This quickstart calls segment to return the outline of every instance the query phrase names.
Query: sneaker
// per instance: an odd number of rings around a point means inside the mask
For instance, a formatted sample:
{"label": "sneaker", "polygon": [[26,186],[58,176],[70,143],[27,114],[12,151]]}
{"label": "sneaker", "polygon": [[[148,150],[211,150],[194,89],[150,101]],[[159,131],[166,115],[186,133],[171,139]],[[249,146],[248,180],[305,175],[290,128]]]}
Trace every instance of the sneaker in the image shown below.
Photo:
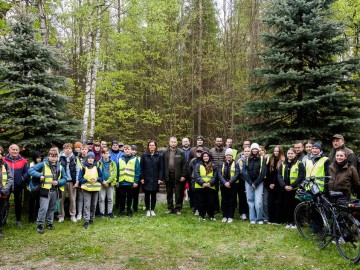
{"label": "sneaker", "polygon": [[290,229],[291,227],[290,223],[289,225],[288,223],[285,227],[286,229]]}
{"label": "sneaker", "polygon": [[45,233],[44,232],[42,225],[38,225],[37,228],[37,233],[41,234]]}
{"label": "sneaker", "polygon": [[170,210],[166,211],[166,214],[173,214],[174,212],[174,210]]}
{"label": "sneaker", "polygon": [[2,231],[0,231],[0,238],[4,236]]}
{"label": "sneaker", "polygon": [[146,211],[146,217],[150,217],[151,216],[151,212],[149,211],[150,210]]}
{"label": "sneaker", "polygon": [[89,222],[85,222],[83,226],[85,228],[83,229],[88,229],[89,225]]}
{"label": "sneaker", "polygon": [[242,221],[243,220],[247,220],[247,218],[246,214],[243,213],[241,216]]}
{"label": "sneaker", "polygon": [[64,217],[59,217],[58,220],[59,223],[64,222]]}
{"label": "sneaker", "polygon": [[223,223],[226,223],[227,222],[227,218],[225,216],[222,220]]}
{"label": "sneaker", "polygon": [[256,224],[256,221],[251,221],[250,224]]}
{"label": "sneaker", "polygon": [[93,224],[94,222],[93,218],[92,220],[91,218],[89,221],[89,224]]}
{"label": "sneaker", "polygon": [[77,218],[75,216],[71,216],[71,221],[75,223],[76,221],[77,223]]}
{"label": "sneaker", "polygon": [[199,220],[202,221],[206,221],[205,217],[199,217]]}
{"label": "sneaker", "polygon": [[104,217],[104,214],[100,213],[98,216],[99,219],[100,217],[100,219]]}
{"label": "sneaker", "polygon": [[82,219],[82,215],[80,214],[79,213],[76,217],[76,218],[78,221]]}
{"label": "sneaker", "polygon": [[264,220],[264,223],[266,223],[270,224],[268,220]]}
{"label": "sneaker", "polygon": [[338,243],[341,244],[345,244],[345,241],[343,237],[342,236],[338,239]]}
{"label": "sneaker", "polygon": [[113,219],[114,217],[113,213],[110,213],[108,214],[109,218]]}
{"label": "sneaker", "polygon": [[290,228],[293,229],[297,229],[297,226],[295,224],[291,224]]}
{"label": "sneaker", "polygon": [[265,223],[263,221],[259,221],[257,222],[259,225],[263,225]]}
{"label": "sneaker", "polygon": [[21,226],[22,228],[22,224],[21,221],[16,221],[16,227],[20,228]]}
{"label": "sneaker", "polygon": [[194,214],[195,216],[199,216],[199,211],[197,209]]}
{"label": "sneaker", "polygon": [[181,215],[182,214],[181,211],[176,211],[176,215]]}
{"label": "sneaker", "polygon": [[210,221],[216,221],[216,218],[212,217],[211,216]]}
{"label": "sneaker", "polygon": [[233,222],[233,218],[228,218],[227,223],[232,223]]}
{"label": "sneaker", "polygon": [[156,212],[155,214],[154,210],[151,210],[150,214],[151,212],[151,216],[156,216]]}
{"label": "sneaker", "polygon": [[132,211],[128,211],[126,214],[126,216],[131,217],[133,215]]}
{"label": "sneaker", "polygon": [[54,230],[55,229],[53,225],[51,224],[47,224],[46,228],[47,226],[47,229],[52,230]]}

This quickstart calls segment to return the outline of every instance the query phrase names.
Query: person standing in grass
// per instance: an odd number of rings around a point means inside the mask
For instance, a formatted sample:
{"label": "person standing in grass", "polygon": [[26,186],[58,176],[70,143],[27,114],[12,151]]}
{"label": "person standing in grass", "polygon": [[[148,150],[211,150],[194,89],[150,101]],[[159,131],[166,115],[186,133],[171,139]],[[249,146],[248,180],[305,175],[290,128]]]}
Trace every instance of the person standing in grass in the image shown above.
{"label": "person standing in grass", "polygon": [[197,164],[194,171],[195,179],[195,188],[197,189],[199,212],[199,219],[205,221],[206,213],[212,222],[216,220],[214,216],[215,209],[216,205],[216,196],[217,196],[215,188],[216,182],[216,174],[217,170],[216,165],[212,163],[211,156],[208,152],[203,152],[201,156],[201,162]]}
{"label": "person standing in grass", "polygon": [[190,175],[191,179],[191,184],[190,188],[192,189],[193,195],[194,215],[197,216],[199,215],[199,211],[198,200],[197,190],[195,187],[195,179],[194,170],[197,164],[201,162],[201,155],[204,150],[205,149],[201,146],[198,146],[195,153],[196,157],[192,158],[189,163],[188,170],[188,175]]}
{"label": "person standing in grass", "polygon": [[84,202],[84,223],[83,227],[88,230],[89,225],[93,223],[97,204],[99,191],[101,190],[101,184],[103,180],[102,177],[101,171],[96,165],[94,152],[88,152],[85,162],[84,162],[82,170],[80,170],[78,179],[81,186],[83,192]]}
{"label": "person standing in grass", "polygon": [[41,187],[40,190],[40,207],[38,212],[37,225],[37,232],[42,235],[44,232],[43,226],[46,220],[46,227],[50,230],[55,230],[53,225],[56,202],[62,194],[63,187],[66,183],[66,173],[64,168],[63,168],[58,160],[58,153],[53,147],[48,153],[48,157],[42,162],[35,165],[29,169],[28,174],[32,177],[39,178]]}
{"label": "person standing in grass", "polygon": [[141,170],[140,181],[142,185],[142,189],[145,195],[146,217],[156,216],[155,212],[156,202],[156,197],[159,190],[159,186],[163,181],[163,162],[162,157],[157,151],[157,144],[155,140],[150,140],[147,145],[147,152],[142,155],[140,164]]}
{"label": "person standing in grass", "polygon": [[223,217],[222,222],[232,223],[234,218],[234,214],[236,206],[236,200],[237,192],[235,183],[239,182],[239,178],[240,172],[239,166],[233,159],[233,150],[229,147],[225,152],[225,161],[220,163],[217,172],[218,178],[220,182],[221,198],[221,208]]}
{"label": "person standing in grass", "polygon": [[[27,186],[27,189],[29,193],[29,220],[28,218],[29,223],[34,223],[36,220],[38,214],[38,210],[40,206],[40,200],[39,191],[33,191],[33,187],[41,181],[39,179],[28,177],[29,178],[29,182]],[[32,160],[33,160],[29,165],[30,168],[39,163],[42,162],[43,156],[42,152],[35,151],[32,156]]]}
{"label": "person standing in grass", "polygon": [[295,192],[298,187],[305,179],[305,168],[301,161],[299,161],[296,157],[295,149],[291,148],[287,152],[287,156],[284,163],[280,167],[278,173],[278,181],[280,186],[282,190],[280,198],[280,204],[283,208],[282,215],[284,217],[286,224],[286,228],[290,228],[294,229],[297,227],[294,223],[294,211],[298,201],[296,200],[295,196]]}
{"label": "person standing in grass", "polygon": [[261,225],[263,224],[263,182],[266,175],[266,167],[265,158],[260,155],[260,146],[256,143],[252,143],[250,149],[251,150],[250,155],[245,161],[243,165],[242,173],[245,180],[245,184],[247,200],[249,208],[249,216],[251,224],[256,224],[256,222]]}
{"label": "person standing in grass", "polygon": [[118,163],[118,172],[117,181],[118,181],[117,185],[119,189],[120,199],[120,215],[125,215],[125,203],[126,205],[126,216],[132,216],[132,210],[131,210],[133,194],[133,188],[136,188],[138,186],[140,174],[140,164],[138,158],[132,155],[132,154],[130,145],[124,145],[123,150],[124,148],[124,156],[120,157]]}
{"label": "person standing in grass", "polygon": [[117,166],[115,162],[110,159],[110,150],[106,148],[102,148],[102,157],[98,163],[98,166],[101,172],[103,179],[100,192],[99,193],[99,210],[100,212],[99,216],[100,218],[104,217],[105,211],[105,198],[107,198],[107,213],[110,218],[114,218],[113,209],[114,185],[115,187],[117,176]]}
{"label": "person standing in grass", "polygon": [[[81,220],[83,213],[83,203],[84,199],[83,197],[83,193],[80,186],[79,181],[76,181],[75,185],[74,183],[74,189],[76,189],[76,202],[77,214],[76,218],[77,220]],[[86,144],[84,142],[81,147],[81,151],[79,155],[76,158],[76,162],[79,169],[79,171],[83,169],[83,163],[85,162],[87,153],[88,153],[88,148]]]}
{"label": "person standing in grass", "polygon": [[[139,180],[138,186],[135,188],[134,186],[133,188],[132,209],[134,213],[136,213],[138,212],[139,198],[139,194],[141,186],[141,182]],[[140,164],[141,160],[141,158],[142,157],[138,156],[138,149],[136,145],[131,145],[131,152],[134,157],[136,157]]]}
{"label": "person standing in grass", "polygon": [[4,162],[2,158],[4,154],[4,149],[1,145],[0,148],[0,186],[1,184],[0,193],[0,237],[3,237],[3,233],[2,229],[3,223],[4,206],[5,206],[11,191],[11,189],[13,182],[13,177],[12,172],[10,168],[7,163]]}

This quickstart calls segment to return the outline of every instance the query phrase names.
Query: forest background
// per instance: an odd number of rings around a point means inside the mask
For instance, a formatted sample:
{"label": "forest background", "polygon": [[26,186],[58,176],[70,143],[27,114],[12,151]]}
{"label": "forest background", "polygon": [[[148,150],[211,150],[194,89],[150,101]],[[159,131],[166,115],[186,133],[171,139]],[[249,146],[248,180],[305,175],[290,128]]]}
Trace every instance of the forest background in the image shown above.
{"label": "forest background", "polygon": [[[204,135],[211,146],[216,136],[231,137],[239,146],[244,139],[262,136],[248,129],[247,125],[262,122],[266,116],[250,117],[244,109],[246,103],[271,97],[271,93],[255,95],[249,91],[249,86],[257,82],[250,74],[262,65],[258,53],[265,48],[260,35],[267,28],[262,22],[262,16],[268,1],[250,0],[50,0],[8,1],[0,0],[1,36],[7,36],[13,16],[25,10],[35,18],[35,26],[38,30],[37,39],[53,50],[58,52],[58,59],[66,68],[58,73],[66,78],[68,87],[60,89],[61,94],[67,96],[66,107],[69,113],[66,117],[81,120],[78,124],[64,127],[77,132],[71,139],[85,141],[88,137],[110,141],[115,139],[143,147],[149,139],[157,139],[161,145],[166,145],[169,135],[188,136],[193,142],[198,134]],[[360,33],[360,1],[338,0],[332,6],[334,19],[342,21],[344,25],[343,35],[349,43],[349,49],[342,57],[358,57]],[[359,98],[360,87],[350,89]],[[58,141],[68,138],[59,134]],[[7,129],[0,130],[6,138]]]}

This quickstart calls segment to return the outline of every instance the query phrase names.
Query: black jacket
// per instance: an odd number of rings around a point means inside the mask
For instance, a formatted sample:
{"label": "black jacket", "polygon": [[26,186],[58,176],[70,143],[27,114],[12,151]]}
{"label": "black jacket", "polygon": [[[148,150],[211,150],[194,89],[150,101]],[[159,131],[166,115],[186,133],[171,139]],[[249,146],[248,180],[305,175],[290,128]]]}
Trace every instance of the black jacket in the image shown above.
{"label": "black jacket", "polygon": [[155,191],[159,191],[158,179],[159,180],[163,181],[163,160],[161,155],[157,152],[156,152],[152,155],[148,152],[147,152],[142,155],[140,163],[141,168],[141,172],[140,179],[144,179],[144,183],[142,186],[142,190],[145,191],[151,192]]}
{"label": "black jacket", "polygon": [[[70,158],[69,167],[70,171],[70,175],[72,179],[73,184],[77,183],[76,182],[77,177],[76,172],[76,157],[74,155]],[[67,164],[67,160],[65,156],[60,156],[60,163],[63,167],[66,173]]]}
{"label": "black jacket", "polygon": [[[291,167],[295,164],[297,160],[295,159],[291,162],[289,162],[286,158],[286,161],[280,166],[278,174],[278,179],[279,185],[283,188],[288,185],[290,185],[290,172]],[[306,171],[305,172],[305,167],[303,163],[299,162],[298,167],[298,176],[296,180],[291,185],[294,188],[298,187],[305,179]],[[285,167],[284,177],[282,176],[282,172],[284,165]]]}
{"label": "black jacket", "polygon": [[[218,167],[217,173],[219,181],[221,186],[224,186],[226,182],[230,182],[231,185],[235,184],[235,182],[239,179],[240,175],[240,171],[238,163],[235,163],[234,159],[233,161],[229,163],[225,161],[220,163]],[[234,161],[235,165],[235,174],[230,180],[230,174],[231,166]],[[224,171],[223,169],[224,166]]]}
{"label": "black jacket", "polygon": [[[175,181],[180,181],[181,176],[182,177],[186,177],[187,173],[187,169],[185,156],[183,151],[181,149],[177,148],[175,154],[175,162],[174,160],[175,166]],[[166,150],[163,154],[164,174],[163,173],[164,179],[165,181],[169,181],[169,163],[170,149],[168,146]]]}

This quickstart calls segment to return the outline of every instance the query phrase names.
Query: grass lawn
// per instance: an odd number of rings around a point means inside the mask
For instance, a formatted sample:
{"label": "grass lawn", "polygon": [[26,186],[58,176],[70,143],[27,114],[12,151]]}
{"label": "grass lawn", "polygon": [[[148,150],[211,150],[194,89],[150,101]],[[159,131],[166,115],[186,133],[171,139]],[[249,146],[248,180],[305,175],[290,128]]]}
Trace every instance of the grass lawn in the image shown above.
{"label": "grass lawn", "polygon": [[0,269],[360,269],[360,265],[353,265],[344,260],[337,251],[335,245],[331,244],[321,252],[317,249],[316,244],[305,239],[295,230],[286,229],[282,226],[268,225],[251,225],[247,222],[240,221],[237,215],[236,220],[233,224],[225,224],[221,222],[221,216],[217,215],[217,222],[200,222],[197,217],[193,216],[186,203],[182,216],[165,214],[165,204],[158,204],[156,211],[158,216],[149,218],[145,217],[145,212],[141,211],[132,217],[124,217],[112,219],[105,218],[101,219],[96,218],[94,224],[87,230],[82,229],[83,222],[72,223],[68,218],[64,223],[54,223],[55,231],[45,230],[44,235],[36,234],[36,225],[24,223],[22,228],[15,228],[14,216],[10,216],[4,230],[5,237],[0,240],[1,246]]}

